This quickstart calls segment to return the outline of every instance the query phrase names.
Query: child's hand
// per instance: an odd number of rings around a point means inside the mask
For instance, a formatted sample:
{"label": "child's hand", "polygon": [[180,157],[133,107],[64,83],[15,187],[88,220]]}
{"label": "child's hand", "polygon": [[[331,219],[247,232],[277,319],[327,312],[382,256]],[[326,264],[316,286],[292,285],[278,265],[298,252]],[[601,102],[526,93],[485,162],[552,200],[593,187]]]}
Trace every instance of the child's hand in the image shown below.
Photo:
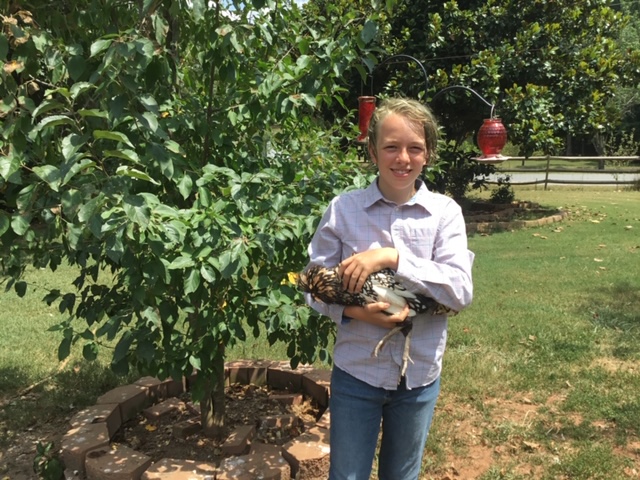
{"label": "child's hand", "polygon": [[383,311],[391,305],[385,302],[375,302],[362,307],[356,306],[349,306],[345,308],[344,313],[346,316],[385,328],[393,328],[399,323],[404,321],[408,317],[410,310],[408,305],[405,305],[402,311],[396,314],[390,315]]}
{"label": "child's hand", "polygon": [[355,293],[360,292],[368,276],[373,273],[386,268],[398,269],[398,252],[395,248],[388,247],[369,250],[354,255],[343,260],[339,265],[339,272],[343,281],[343,287],[350,292]]}

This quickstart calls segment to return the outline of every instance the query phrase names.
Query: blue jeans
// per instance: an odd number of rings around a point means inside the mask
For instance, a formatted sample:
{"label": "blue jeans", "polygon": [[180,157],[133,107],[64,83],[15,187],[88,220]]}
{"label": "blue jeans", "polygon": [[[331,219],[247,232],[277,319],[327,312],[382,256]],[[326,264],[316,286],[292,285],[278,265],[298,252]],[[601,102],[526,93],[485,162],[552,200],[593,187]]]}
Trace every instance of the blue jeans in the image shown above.
{"label": "blue jeans", "polygon": [[423,453],[440,387],[440,378],[428,386],[406,390],[404,379],[396,391],[377,388],[359,380],[334,366],[332,373],[330,405],[330,480],[369,480],[381,425],[382,437],[378,461],[378,475],[380,480],[418,480],[420,472]]}

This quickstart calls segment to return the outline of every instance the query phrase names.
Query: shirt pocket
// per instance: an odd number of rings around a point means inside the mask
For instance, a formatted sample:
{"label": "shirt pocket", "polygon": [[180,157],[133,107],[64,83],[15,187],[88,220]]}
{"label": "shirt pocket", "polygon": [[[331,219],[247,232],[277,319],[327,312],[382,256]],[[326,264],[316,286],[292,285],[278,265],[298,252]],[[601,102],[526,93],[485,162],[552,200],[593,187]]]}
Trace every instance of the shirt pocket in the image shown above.
{"label": "shirt pocket", "polygon": [[418,227],[409,225],[405,225],[405,237],[407,244],[407,246],[412,253],[420,258],[423,258],[431,260],[433,255],[434,244],[436,229],[427,225]]}

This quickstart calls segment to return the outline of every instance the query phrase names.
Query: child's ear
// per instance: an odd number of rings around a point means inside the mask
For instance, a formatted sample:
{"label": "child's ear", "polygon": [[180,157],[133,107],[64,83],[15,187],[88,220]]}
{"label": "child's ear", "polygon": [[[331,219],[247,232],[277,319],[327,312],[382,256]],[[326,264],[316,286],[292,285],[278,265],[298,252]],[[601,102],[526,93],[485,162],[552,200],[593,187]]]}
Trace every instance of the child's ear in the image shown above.
{"label": "child's ear", "polygon": [[369,156],[373,164],[377,164],[377,159],[375,151],[375,149],[373,146],[369,145],[368,148]]}

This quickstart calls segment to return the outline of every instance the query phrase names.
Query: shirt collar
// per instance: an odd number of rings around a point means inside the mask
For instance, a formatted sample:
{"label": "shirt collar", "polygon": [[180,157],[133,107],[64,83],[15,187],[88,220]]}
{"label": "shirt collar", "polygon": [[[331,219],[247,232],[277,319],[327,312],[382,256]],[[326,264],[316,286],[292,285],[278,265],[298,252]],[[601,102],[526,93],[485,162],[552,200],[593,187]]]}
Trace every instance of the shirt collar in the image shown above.
{"label": "shirt collar", "polygon": [[[404,205],[418,205],[429,211],[433,204],[433,197],[435,194],[429,191],[427,187],[421,179],[416,179],[416,194]],[[364,208],[368,208],[380,201],[388,203],[392,203],[383,196],[378,186],[377,176],[376,179],[365,189]]]}

